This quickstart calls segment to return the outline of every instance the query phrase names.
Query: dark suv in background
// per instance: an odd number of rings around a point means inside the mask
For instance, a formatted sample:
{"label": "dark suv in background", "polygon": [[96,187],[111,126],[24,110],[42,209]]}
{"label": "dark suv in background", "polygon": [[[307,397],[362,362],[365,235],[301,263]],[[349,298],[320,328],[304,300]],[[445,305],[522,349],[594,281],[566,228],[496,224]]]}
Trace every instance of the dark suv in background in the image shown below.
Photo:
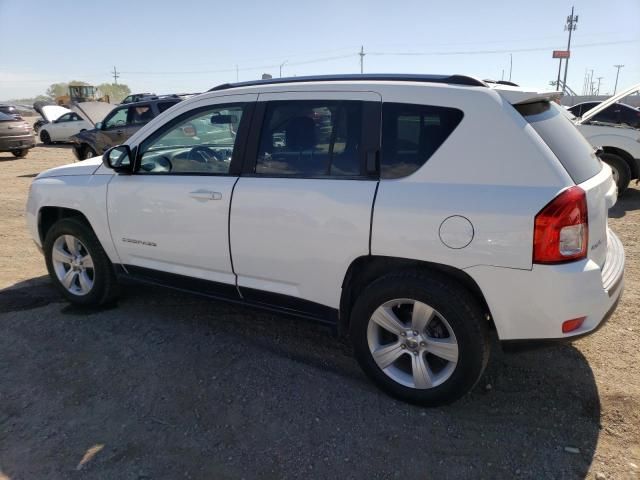
{"label": "dark suv in background", "polygon": [[182,100],[177,97],[131,103],[114,108],[102,121],[97,123],[95,129],[83,131],[69,138],[73,145],[73,150],[77,160],[82,160],[100,155],[105,151],[113,146],[122,144],[144,125],[161,113]]}
{"label": "dark suv in background", "polygon": [[[635,128],[640,128],[640,109],[634,107],[623,103],[615,103],[596,115],[591,121],[615,124],[625,124]],[[571,113],[578,118],[590,110],[597,106],[602,102],[583,102],[567,108]]]}

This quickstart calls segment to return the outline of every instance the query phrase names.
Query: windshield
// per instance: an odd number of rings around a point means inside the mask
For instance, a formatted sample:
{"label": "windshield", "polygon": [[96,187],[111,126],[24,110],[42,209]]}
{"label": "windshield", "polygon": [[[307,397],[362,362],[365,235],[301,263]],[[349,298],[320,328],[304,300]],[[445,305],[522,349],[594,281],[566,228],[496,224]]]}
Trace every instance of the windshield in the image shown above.
{"label": "windshield", "polygon": [[580,184],[600,172],[602,165],[593,148],[582,135],[571,120],[572,114],[563,107],[553,102],[544,101],[521,105],[515,105],[515,107],[545,142],[560,161],[576,184]]}
{"label": "windshield", "polygon": [[15,116],[8,115],[2,112],[0,112],[0,121],[14,121],[17,120],[13,117]]}

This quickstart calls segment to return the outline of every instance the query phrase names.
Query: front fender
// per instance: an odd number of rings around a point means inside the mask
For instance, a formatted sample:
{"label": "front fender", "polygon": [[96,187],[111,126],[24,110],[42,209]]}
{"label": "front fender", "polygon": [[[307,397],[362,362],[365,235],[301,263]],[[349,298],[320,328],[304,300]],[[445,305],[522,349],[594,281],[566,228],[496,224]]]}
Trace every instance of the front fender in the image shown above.
{"label": "front fender", "polygon": [[45,207],[51,207],[64,208],[78,211],[85,216],[101,244],[105,252],[113,263],[121,263],[113,244],[109,230],[106,209],[107,186],[112,177],[108,175],[85,175],[83,176],[68,176],[39,178],[33,181],[27,203],[26,214],[27,225],[33,239],[38,246],[42,247],[38,226],[41,210]]}

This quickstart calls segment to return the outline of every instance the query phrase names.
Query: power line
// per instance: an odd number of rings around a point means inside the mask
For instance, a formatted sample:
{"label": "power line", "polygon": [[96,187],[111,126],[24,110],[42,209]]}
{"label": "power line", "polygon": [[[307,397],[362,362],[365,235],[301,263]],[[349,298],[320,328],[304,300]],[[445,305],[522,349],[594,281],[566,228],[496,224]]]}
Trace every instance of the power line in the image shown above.
{"label": "power line", "polygon": [[[428,56],[432,55],[437,56],[460,55],[496,54],[500,53],[519,52],[547,51],[553,49],[553,46],[548,46],[546,47],[537,47],[514,49],[510,48],[506,49],[486,50],[449,51],[415,52],[367,52],[367,55],[382,56]],[[636,43],[640,42],[637,38],[632,40],[626,40],[606,42],[589,43],[574,45],[574,48],[585,48],[612,45],[619,44]]]}

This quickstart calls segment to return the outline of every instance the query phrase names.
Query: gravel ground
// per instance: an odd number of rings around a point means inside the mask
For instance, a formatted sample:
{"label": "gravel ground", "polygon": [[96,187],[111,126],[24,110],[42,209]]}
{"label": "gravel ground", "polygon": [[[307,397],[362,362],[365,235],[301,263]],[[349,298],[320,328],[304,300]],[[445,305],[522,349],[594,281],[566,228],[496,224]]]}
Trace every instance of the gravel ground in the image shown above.
{"label": "gravel ground", "polygon": [[26,233],[23,210],[31,178],[41,170],[72,161],[69,146],[37,147],[24,160],[0,153],[0,213],[0,308],[0,480],[80,478],[116,479],[349,478],[640,478],[640,355],[638,351],[640,190],[633,189],[612,209],[610,223],[625,245],[627,255],[626,290],[617,312],[597,334],[572,344],[515,354],[503,354],[496,344],[485,376],[474,392],[450,407],[426,410],[400,403],[378,392],[359,370],[348,346],[318,325],[160,289],[129,284],[116,309],[86,312],[63,303],[46,280],[44,262]]}

